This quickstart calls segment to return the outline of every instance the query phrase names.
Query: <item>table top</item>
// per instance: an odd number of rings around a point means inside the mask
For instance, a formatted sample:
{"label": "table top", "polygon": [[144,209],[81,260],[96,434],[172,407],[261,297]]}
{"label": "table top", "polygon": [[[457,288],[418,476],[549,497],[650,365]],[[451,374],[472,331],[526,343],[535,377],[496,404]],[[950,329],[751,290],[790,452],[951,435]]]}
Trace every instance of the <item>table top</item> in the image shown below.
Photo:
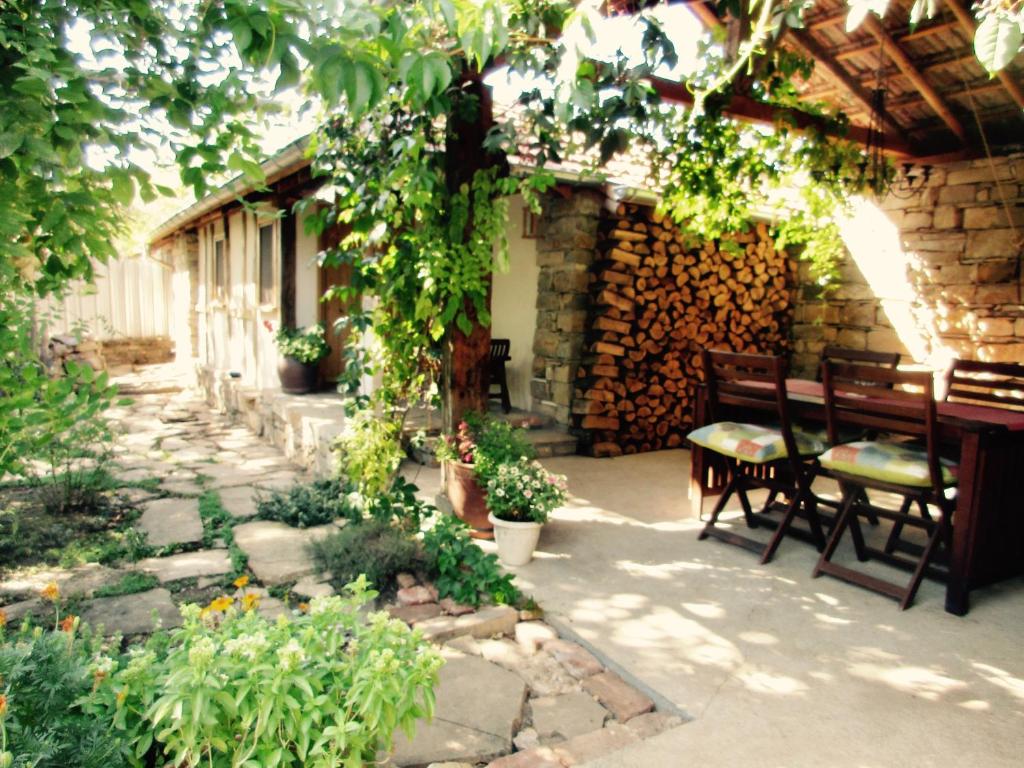
{"label": "table top", "polygon": [[[1024,431],[1024,412],[1008,409],[964,403],[939,401],[936,406],[937,413],[940,417],[998,425],[1012,431]],[[814,380],[795,379],[787,379],[787,393],[790,398],[809,402],[822,402],[824,395],[823,384]]]}

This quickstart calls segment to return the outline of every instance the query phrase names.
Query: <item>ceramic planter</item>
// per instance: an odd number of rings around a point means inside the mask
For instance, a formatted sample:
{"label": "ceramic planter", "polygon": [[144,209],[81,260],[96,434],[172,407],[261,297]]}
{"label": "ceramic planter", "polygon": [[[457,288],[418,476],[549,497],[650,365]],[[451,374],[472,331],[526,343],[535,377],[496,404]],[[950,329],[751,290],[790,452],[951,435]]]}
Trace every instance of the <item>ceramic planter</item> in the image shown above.
{"label": "ceramic planter", "polygon": [[318,363],[303,363],[291,357],[283,357],[279,362],[277,368],[282,391],[289,394],[305,394],[316,390],[318,375]]}
{"label": "ceramic planter", "polygon": [[486,504],[486,490],[481,487],[475,475],[473,465],[448,460],[445,464],[446,494],[452,506],[454,514],[472,528],[471,534],[474,538],[493,539],[492,526],[488,520],[488,510]]}
{"label": "ceramic planter", "polygon": [[521,566],[530,562],[539,540],[542,524],[535,522],[515,522],[498,519],[493,514],[489,514],[488,518],[494,529],[494,537],[497,545],[499,558],[502,563],[508,566]]}

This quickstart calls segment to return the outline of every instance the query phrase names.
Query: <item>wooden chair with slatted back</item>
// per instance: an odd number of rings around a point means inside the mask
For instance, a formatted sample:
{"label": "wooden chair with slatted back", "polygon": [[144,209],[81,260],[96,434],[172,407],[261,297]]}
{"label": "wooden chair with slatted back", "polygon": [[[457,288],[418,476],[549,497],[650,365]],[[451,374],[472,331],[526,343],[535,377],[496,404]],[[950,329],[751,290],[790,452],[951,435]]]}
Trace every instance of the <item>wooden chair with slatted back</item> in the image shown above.
{"label": "wooden chair with slatted back", "polygon": [[[754,551],[764,564],[770,560],[798,514],[807,519],[813,541],[821,550],[825,540],[811,487],[813,476],[813,457],[825,447],[820,442],[796,437],[792,429],[787,398],[784,360],[780,357],[706,350],[702,352],[709,422],[689,434],[690,441],[722,457],[728,465],[729,480],[699,536],[701,540],[710,537]],[[747,527],[775,526],[775,531],[767,544],[718,526],[719,518],[733,493],[739,497]],[[754,488],[766,488],[784,493],[789,501],[780,522],[754,514],[747,493]]]}
{"label": "wooden chair with slatted back", "polygon": [[955,359],[946,373],[946,389],[945,400],[952,402],[961,402],[1013,410],[1024,410],[1024,365],[1013,363],[993,363]]}
{"label": "wooden chair with slatted back", "polygon": [[[924,575],[940,575],[930,566],[938,548],[950,542],[955,502],[946,491],[955,485],[955,466],[939,458],[932,373],[891,370],[874,366],[828,361],[824,364],[824,390],[829,438],[837,439],[840,428],[869,430],[884,437],[911,438],[918,443],[872,439],[843,444],[836,443],[818,458],[823,472],[839,481],[844,498],[827,545],[814,570],[814,576],[828,574],[896,599],[903,610],[912,603]],[[914,558],[869,546],[858,521],[869,512],[898,524],[924,530],[927,540]],[[911,581],[903,586],[832,561],[845,532],[850,531],[858,561],[877,560],[911,571]],[[886,509],[870,502],[863,490],[874,489],[901,495],[904,501],[899,510]],[[938,519],[928,519],[908,514],[912,502],[939,508]]]}
{"label": "wooden chair with slatted back", "polygon": [[[872,365],[884,368],[897,369],[902,358],[900,353],[886,353],[867,350],[858,350],[836,346],[826,346],[822,352],[821,357],[822,365],[827,360],[832,360],[857,364]],[[822,369],[820,365],[817,374],[817,380],[822,381]]]}
{"label": "wooden chair with slatted back", "polygon": [[[507,380],[506,363],[511,360],[510,351],[510,340],[503,338],[491,338],[490,345],[488,367],[488,398],[500,398],[503,413],[509,413],[511,409],[510,395]],[[489,390],[494,386],[499,386],[499,392],[492,394]]]}

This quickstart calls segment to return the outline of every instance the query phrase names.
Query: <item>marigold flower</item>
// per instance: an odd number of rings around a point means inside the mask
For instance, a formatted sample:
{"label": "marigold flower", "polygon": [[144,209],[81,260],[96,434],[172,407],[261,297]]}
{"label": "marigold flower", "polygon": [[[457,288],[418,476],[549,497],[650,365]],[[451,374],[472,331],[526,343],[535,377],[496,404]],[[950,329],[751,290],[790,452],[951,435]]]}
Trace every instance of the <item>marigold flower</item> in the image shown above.
{"label": "marigold flower", "polygon": [[6,626],[8,622],[7,614],[0,608],[0,629]]}
{"label": "marigold flower", "polygon": [[298,605],[299,610],[303,613],[308,613],[310,607],[308,603],[304,602],[300,602]]}
{"label": "marigold flower", "polygon": [[242,610],[247,612],[258,606],[260,595],[253,593],[246,593],[241,600]]}
{"label": "marigold flower", "polygon": [[61,621],[60,626],[61,630],[67,633],[73,632],[75,627],[76,617],[73,615],[68,615]]}
{"label": "marigold flower", "polygon": [[0,694],[0,718],[3,717],[7,710],[7,698],[5,694]]}
{"label": "marigold flower", "polygon": [[234,587],[241,589],[245,587],[249,584],[249,577],[246,575],[242,575],[233,581]]}
{"label": "marigold flower", "polygon": [[56,582],[51,581],[41,590],[40,594],[43,599],[56,603],[60,597],[60,590]]}
{"label": "marigold flower", "polygon": [[227,596],[222,596],[215,599],[208,606],[210,610],[224,612],[234,603],[234,598]]}

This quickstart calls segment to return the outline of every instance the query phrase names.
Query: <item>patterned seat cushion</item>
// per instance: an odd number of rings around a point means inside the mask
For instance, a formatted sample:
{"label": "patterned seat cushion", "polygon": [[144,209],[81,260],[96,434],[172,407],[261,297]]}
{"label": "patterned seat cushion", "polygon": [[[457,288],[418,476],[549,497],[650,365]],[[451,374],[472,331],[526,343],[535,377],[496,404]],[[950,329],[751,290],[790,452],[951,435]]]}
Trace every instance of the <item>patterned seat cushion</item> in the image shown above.
{"label": "patterned seat cushion", "polygon": [[[926,487],[931,485],[926,452],[907,444],[891,443],[876,441],[860,441],[832,447],[819,457],[820,464],[827,469],[880,481],[916,487]],[[943,481],[947,487],[956,483],[957,464],[941,458]]]}
{"label": "patterned seat cushion", "polygon": [[[728,422],[717,422],[695,430],[687,436],[690,441],[715,452],[747,462],[759,464],[786,458],[787,454],[784,440],[780,430],[752,424]],[[825,450],[825,446],[820,442],[806,435],[795,436],[798,450],[802,456],[814,456]]]}

